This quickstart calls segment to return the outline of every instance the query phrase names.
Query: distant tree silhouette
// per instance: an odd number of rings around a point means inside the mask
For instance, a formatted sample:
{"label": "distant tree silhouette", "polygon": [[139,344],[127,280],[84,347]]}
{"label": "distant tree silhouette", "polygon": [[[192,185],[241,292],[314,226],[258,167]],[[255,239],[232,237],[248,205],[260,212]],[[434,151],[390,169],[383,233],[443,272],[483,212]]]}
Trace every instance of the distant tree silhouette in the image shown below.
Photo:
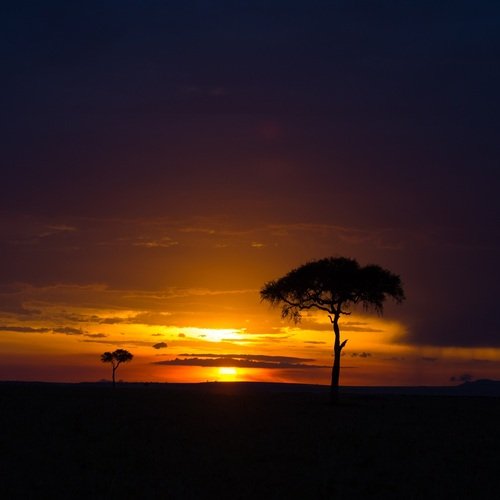
{"label": "distant tree silhouette", "polygon": [[281,307],[282,317],[291,319],[296,323],[300,322],[302,310],[316,309],[327,312],[334,331],[333,361],[330,396],[333,403],[338,400],[341,353],[347,342],[340,339],[339,318],[343,315],[349,315],[348,308],[361,303],[365,310],[374,309],[378,314],[382,314],[384,301],[390,297],[400,304],[405,298],[400,277],[376,265],[360,266],[356,260],[343,257],[331,257],[309,262],[291,271],[280,279],[267,282],[260,291],[261,299],[270,302],[271,306]]}
{"label": "distant tree silhouette", "polygon": [[116,384],[115,379],[115,374],[118,367],[121,363],[125,363],[131,361],[133,358],[133,354],[123,349],[118,349],[112,352],[104,352],[101,356],[101,361],[105,363],[111,363],[112,367],[112,377],[113,387],[114,389]]}

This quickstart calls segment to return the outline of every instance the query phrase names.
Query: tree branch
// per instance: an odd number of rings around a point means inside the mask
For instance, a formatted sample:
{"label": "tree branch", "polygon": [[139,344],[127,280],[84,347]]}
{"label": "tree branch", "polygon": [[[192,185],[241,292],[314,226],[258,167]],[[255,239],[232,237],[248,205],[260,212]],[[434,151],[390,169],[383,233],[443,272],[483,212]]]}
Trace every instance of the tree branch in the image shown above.
{"label": "tree branch", "polygon": [[328,308],[322,305],[316,304],[317,303],[305,304],[300,302],[295,302],[288,299],[282,296],[280,298],[283,302],[292,307],[299,309],[299,310],[316,308],[320,310],[322,310],[329,313],[333,313],[335,311],[332,311]]}

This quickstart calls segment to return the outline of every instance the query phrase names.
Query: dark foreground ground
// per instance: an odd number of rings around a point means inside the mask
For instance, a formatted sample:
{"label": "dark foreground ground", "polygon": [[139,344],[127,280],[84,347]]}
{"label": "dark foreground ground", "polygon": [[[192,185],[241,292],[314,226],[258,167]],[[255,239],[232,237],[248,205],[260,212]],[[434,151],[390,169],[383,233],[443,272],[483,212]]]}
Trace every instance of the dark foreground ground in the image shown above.
{"label": "dark foreground ground", "polygon": [[87,385],[16,384],[3,383],[0,387],[0,497],[5,499],[146,498],[186,499],[221,498],[322,498],[479,499],[500,498],[500,398],[461,396],[375,394],[344,394],[338,407],[330,407],[324,390],[273,386],[272,390],[246,384],[204,384],[187,387],[154,384],[122,386],[113,391],[109,386]]}

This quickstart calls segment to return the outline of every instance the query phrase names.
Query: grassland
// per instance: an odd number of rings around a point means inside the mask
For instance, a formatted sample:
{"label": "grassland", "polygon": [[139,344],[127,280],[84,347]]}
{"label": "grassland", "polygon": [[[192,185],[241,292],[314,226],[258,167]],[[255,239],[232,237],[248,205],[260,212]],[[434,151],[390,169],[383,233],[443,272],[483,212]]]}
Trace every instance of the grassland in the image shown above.
{"label": "grassland", "polygon": [[151,384],[123,386],[114,391],[104,385],[0,384],[0,497],[8,499],[69,498],[165,498],[170,499],[235,498],[346,498],[417,499],[498,498],[500,487],[500,398],[344,394],[338,407],[330,407],[325,392],[302,389],[265,390],[249,385],[219,383],[183,387]]}

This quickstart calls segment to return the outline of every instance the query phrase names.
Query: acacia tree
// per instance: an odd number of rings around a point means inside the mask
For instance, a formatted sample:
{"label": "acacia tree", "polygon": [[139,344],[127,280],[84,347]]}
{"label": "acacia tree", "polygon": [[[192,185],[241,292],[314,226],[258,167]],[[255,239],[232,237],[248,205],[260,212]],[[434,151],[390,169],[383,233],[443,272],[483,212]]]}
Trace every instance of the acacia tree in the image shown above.
{"label": "acacia tree", "polygon": [[339,323],[340,315],[350,315],[350,307],[360,304],[367,310],[373,309],[381,316],[384,302],[389,297],[400,303],[405,299],[400,277],[376,265],[360,266],[356,260],[343,257],[331,257],[309,262],[291,271],[280,279],[267,282],[260,291],[261,299],[270,302],[271,306],[280,307],[282,318],[288,318],[297,323],[301,321],[301,311],[315,309],[328,313],[334,334],[333,356],[334,358],[331,377],[331,400],[334,404],[338,400],[341,352],[348,340],[341,341]]}
{"label": "acacia tree", "polygon": [[105,363],[111,363],[112,367],[112,378],[113,388],[115,388],[115,374],[118,367],[121,363],[130,362],[133,358],[133,354],[123,349],[118,349],[112,352],[104,352],[101,356],[101,361]]}

